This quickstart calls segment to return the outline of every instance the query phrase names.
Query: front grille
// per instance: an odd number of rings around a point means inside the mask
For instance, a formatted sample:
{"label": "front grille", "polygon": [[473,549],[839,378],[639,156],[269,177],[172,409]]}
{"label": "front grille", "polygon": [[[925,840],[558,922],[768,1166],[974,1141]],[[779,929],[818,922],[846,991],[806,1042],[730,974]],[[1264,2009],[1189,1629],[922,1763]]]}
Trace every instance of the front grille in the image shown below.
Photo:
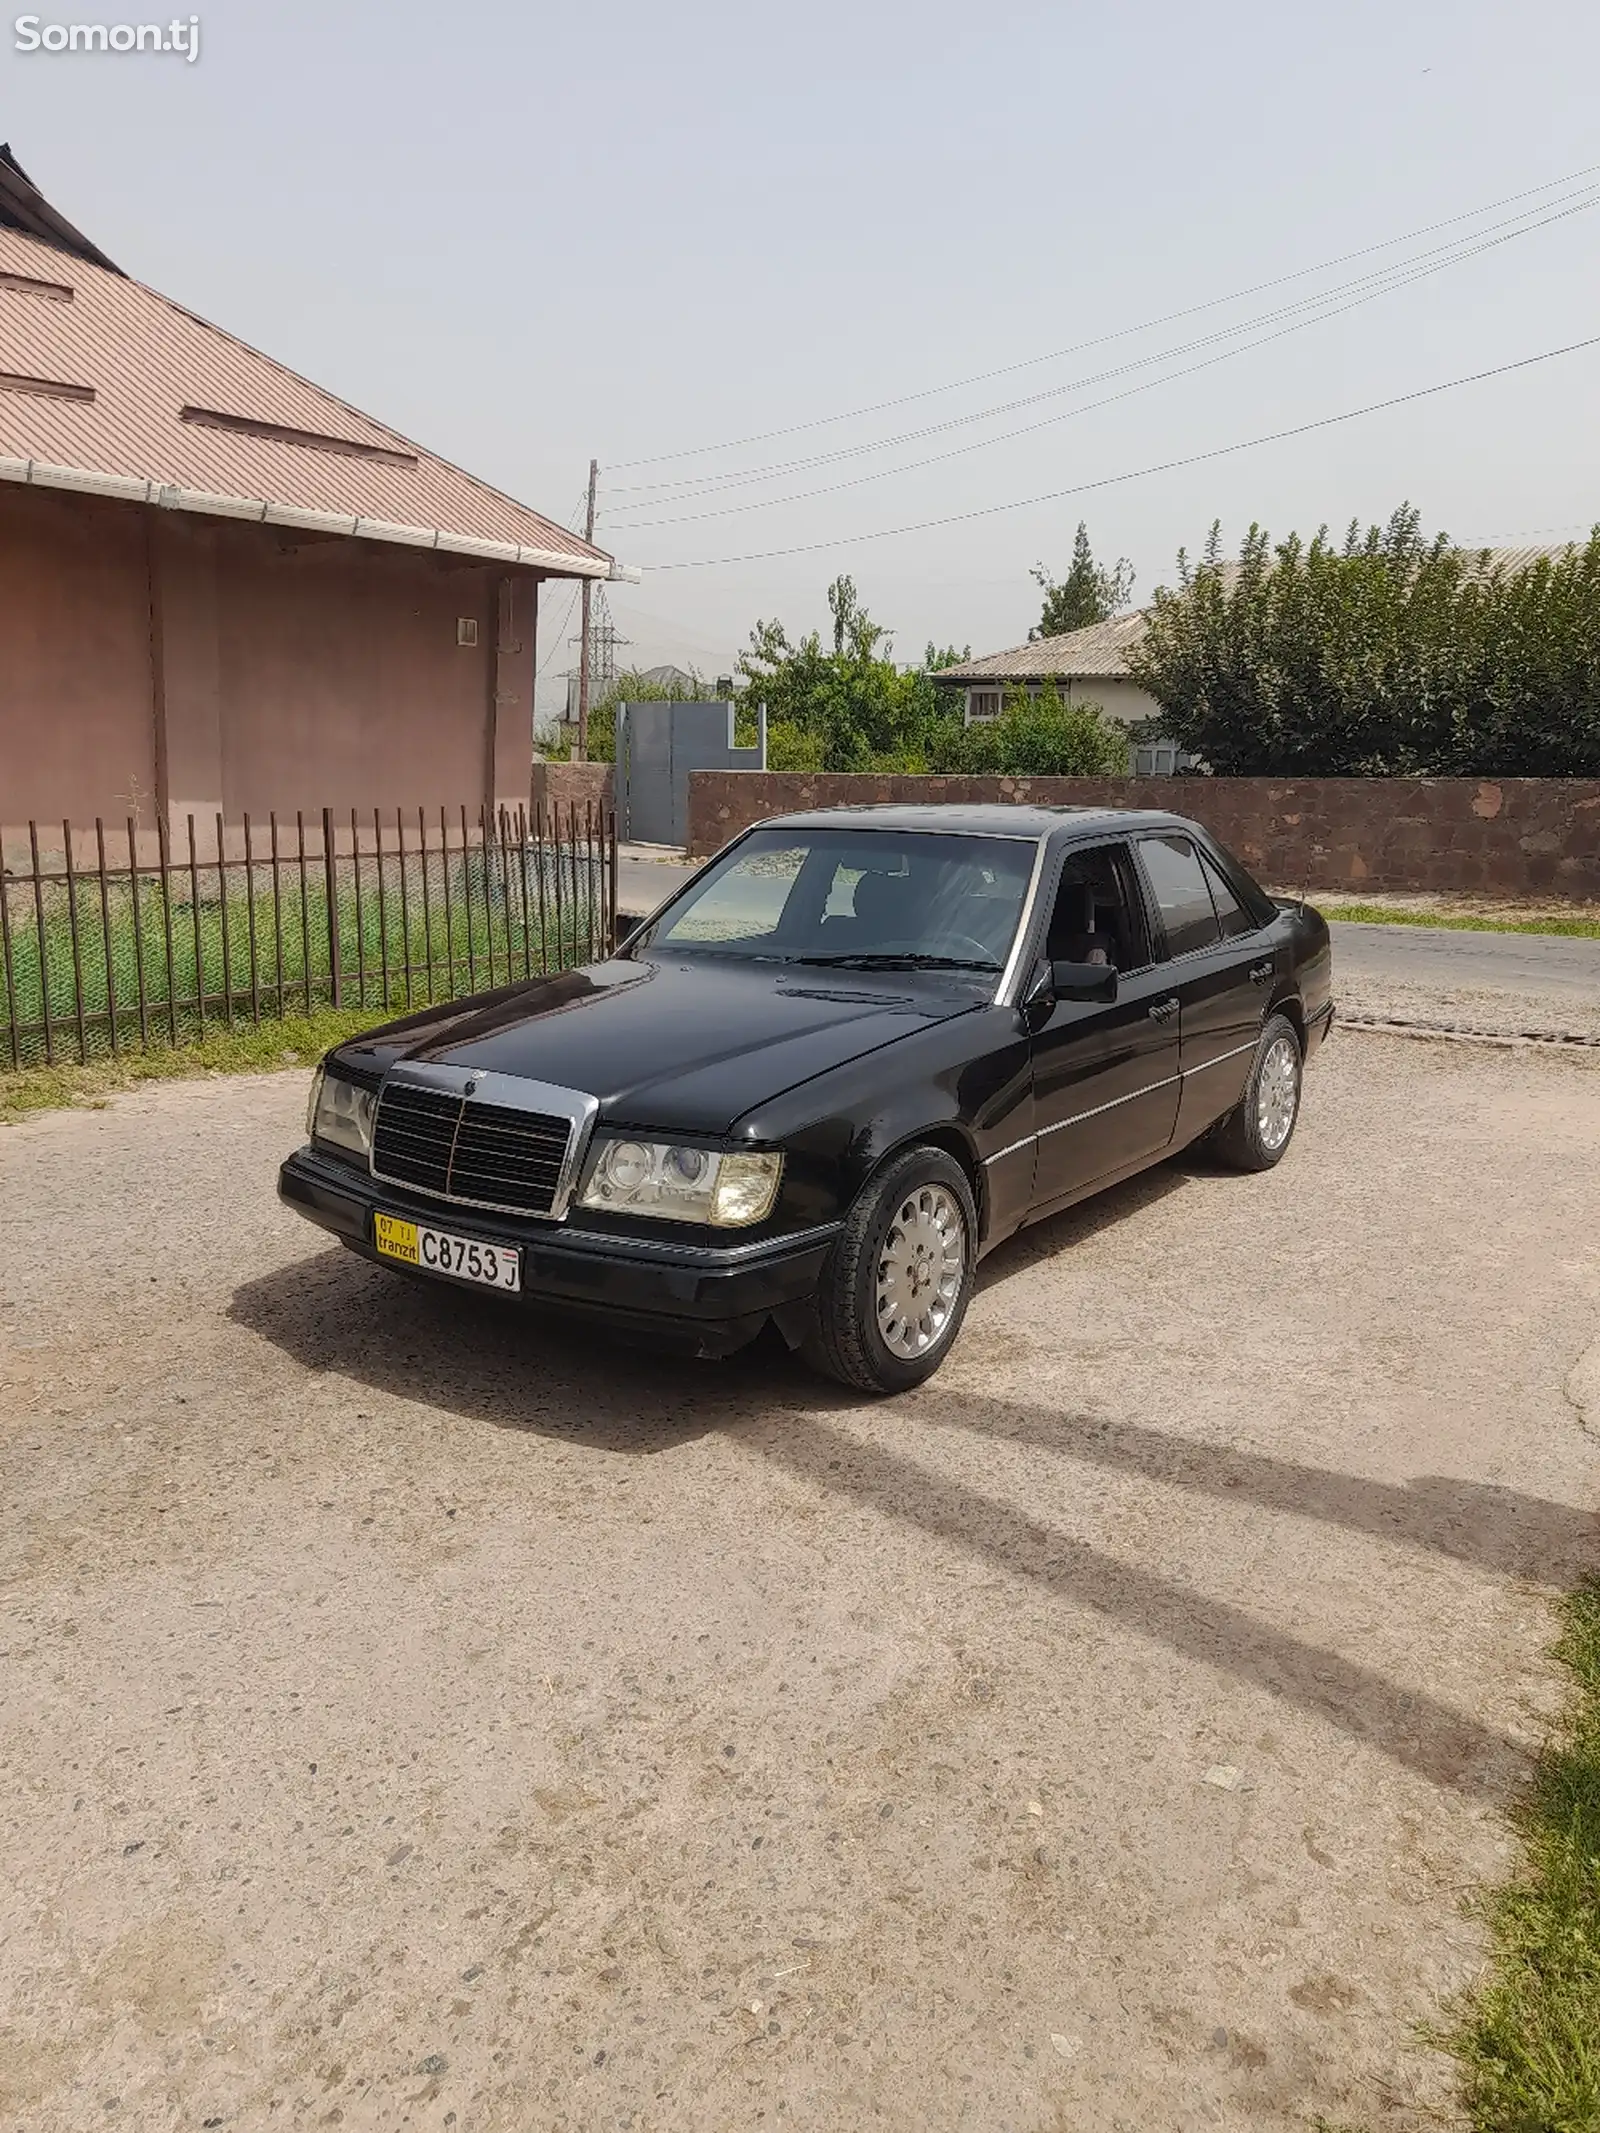
{"label": "front grille", "polygon": [[373,1135],[373,1173],[438,1196],[547,1216],[554,1205],[568,1151],[573,1122],[561,1116],[472,1101],[451,1094],[404,1083],[387,1083],[380,1097]]}

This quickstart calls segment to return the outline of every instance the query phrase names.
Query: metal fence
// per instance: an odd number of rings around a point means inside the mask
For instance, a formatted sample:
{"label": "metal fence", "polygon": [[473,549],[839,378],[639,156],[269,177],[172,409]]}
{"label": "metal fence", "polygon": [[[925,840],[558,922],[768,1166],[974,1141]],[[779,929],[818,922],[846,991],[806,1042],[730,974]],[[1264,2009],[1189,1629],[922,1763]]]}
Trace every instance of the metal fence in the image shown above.
{"label": "metal fence", "polygon": [[207,1033],[335,1007],[393,1014],[579,964],[610,952],[617,908],[615,816],[592,805],[544,810],[354,810],[201,824],[191,814],[176,848],[165,824],[141,834],[131,818],[120,831],[27,828],[27,858],[5,867],[0,896],[0,1068],[79,1061],[189,1042]]}

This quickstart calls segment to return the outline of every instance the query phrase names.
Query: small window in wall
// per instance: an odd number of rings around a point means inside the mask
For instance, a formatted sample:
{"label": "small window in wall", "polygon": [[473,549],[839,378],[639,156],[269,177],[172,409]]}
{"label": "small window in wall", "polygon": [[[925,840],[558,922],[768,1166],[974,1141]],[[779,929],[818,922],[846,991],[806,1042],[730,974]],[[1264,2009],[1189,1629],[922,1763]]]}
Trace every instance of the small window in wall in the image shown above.
{"label": "small window in wall", "polygon": [[1152,744],[1139,744],[1134,749],[1133,774],[1137,776],[1176,775],[1178,767],[1178,749],[1176,744],[1159,742]]}
{"label": "small window in wall", "polygon": [[478,643],[478,620],[472,617],[458,617],[456,628],[456,640],[459,647],[475,647]]}
{"label": "small window in wall", "polygon": [[968,691],[967,713],[968,723],[985,723],[998,718],[1001,710],[1001,692],[997,690],[975,690]]}

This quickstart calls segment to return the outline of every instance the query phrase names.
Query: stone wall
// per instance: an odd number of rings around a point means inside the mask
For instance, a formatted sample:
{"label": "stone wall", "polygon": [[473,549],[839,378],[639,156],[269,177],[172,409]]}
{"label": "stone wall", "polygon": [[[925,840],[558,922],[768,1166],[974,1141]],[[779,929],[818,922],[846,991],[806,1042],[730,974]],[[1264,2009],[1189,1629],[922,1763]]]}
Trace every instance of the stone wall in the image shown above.
{"label": "stone wall", "polygon": [[608,810],[614,805],[613,765],[608,762],[555,762],[535,761],[532,767],[531,793],[533,809],[547,811],[554,807],[564,812],[567,807],[574,806],[581,812],[590,802]]}
{"label": "stone wall", "polygon": [[691,777],[689,850],[696,857],[708,856],[746,826],[767,816],[810,808],[889,802],[991,802],[1159,808],[1195,818],[1232,850],[1265,882],[1279,890],[1409,890],[1600,901],[1600,779],[1107,779],[928,777],[703,771]]}

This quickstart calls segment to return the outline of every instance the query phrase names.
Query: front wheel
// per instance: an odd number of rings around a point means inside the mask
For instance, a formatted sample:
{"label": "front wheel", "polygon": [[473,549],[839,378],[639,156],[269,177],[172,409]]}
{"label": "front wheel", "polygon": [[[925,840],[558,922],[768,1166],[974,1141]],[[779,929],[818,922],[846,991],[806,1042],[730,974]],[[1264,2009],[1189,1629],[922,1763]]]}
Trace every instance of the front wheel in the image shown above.
{"label": "front wheel", "polygon": [[1300,1108],[1303,1061],[1301,1045],[1293,1024],[1283,1014],[1272,1014],[1263,1026],[1242,1099],[1237,1107],[1213,1129],[1212,1145],[1223,1160],[1244,1171],[1263,1171],[1274,1166],[1283,1156],[1293,1135]]}
{"label": "front wheel", "polygon": [[850,1210],[818,1290],[816,1328],[804,1351],[812,1366],[847,1384],[869,1392],[895,1393],[922,1383],[935,1372],[955,1338],[970,1298],[976,1257],[976,1212],[970,1185],[960,1166],[941,1149],[915,1146],[893,1159],[865,1186]]}

